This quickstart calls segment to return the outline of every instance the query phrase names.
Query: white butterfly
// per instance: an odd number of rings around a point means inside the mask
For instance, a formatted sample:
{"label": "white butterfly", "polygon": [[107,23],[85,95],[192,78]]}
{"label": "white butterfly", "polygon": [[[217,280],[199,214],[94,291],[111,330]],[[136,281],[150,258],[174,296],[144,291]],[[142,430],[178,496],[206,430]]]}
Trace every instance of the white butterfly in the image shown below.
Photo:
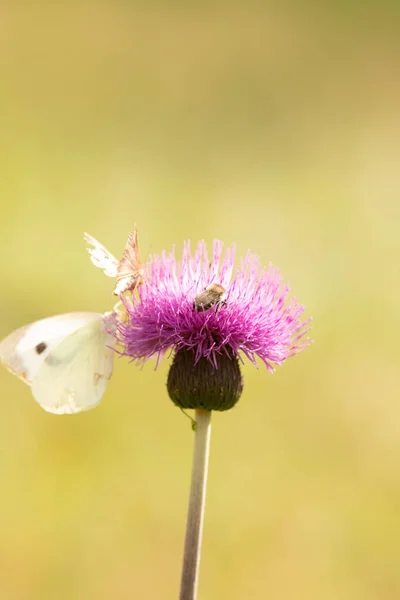
{"label": "white butterfly", "polygon": [[86,312],[59,315],[40,320],[20,328],[13,332],[0,343],[0,359],[6,368],[30,386],[35,399],[45,411],[57,414],[71,414],[90,409],[99,403],[105,391],[107,380],[112,376],[114,351],[112,349],[114,338],[112,332],[115,328],[114,318],[111,313],[102,314]]}
{"label": "white butterfly", "polygon": [[97,267],[102,269],[107,276],[117,278],[117,282],[114,289],[114,294],[119,295],[129,290],[134,291],[136,287],[143,282],[143,270],[139,250],[137,229],[135,225],[134,230],[129,235],[121,260],[119,261],[101,244],[93,237],[85,232],[84,237],[85,241],[93,247],[88,249],[92,263]]}

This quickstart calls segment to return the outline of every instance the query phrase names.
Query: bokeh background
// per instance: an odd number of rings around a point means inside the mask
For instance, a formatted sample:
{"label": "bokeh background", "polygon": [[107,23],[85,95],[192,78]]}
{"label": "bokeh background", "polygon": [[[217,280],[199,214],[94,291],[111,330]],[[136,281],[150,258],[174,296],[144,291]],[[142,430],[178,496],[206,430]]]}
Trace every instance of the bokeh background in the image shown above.
{"label": "bokeh background", "polygon": [[[244,366],[245,390],[240,404],[228,413],[215,414],[199,597],[204,599],[345,600],[394,600],[400,598],[400,410],[399,401],[400,117],[399,4],[384,1],[315,3],[273,2],[105,2],[2,2],[0,6],[0,166],[1,338],[20,325],[54,314],[77,310],[102,311],[110,309],[112,282],[90,264],[81,234],[87,230],[118,255],[134,222],[139,226],[142,257],[190,240],[219,238],[237,245],[239,257],[249,249],[277,265],[314,320],[313,346],[271,375],[262,367]],[[0,374],[0,596],[6,600],[176,599],[178,594],[193,440],[190,423],[171,403],[166,394],[167,359],[156,372],[151,362],[141,370],[120,359],[101,405],[94,411],[66,418],[46,414],[33,400],[27,387],[3,369]]]}

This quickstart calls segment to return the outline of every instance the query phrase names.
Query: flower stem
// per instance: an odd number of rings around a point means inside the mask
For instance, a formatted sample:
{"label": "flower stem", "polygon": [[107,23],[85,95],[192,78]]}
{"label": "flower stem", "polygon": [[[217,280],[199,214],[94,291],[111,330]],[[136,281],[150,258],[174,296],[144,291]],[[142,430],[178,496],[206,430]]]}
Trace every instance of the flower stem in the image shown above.
{"label": "flower stem", "polygon": [[211,428],[211,411],[196,408],[195,414],[196,428],[190,494],[183,562],[180,596],[180,600],[196,600],[198,583],[202,534],[205,504],[207,478]]}

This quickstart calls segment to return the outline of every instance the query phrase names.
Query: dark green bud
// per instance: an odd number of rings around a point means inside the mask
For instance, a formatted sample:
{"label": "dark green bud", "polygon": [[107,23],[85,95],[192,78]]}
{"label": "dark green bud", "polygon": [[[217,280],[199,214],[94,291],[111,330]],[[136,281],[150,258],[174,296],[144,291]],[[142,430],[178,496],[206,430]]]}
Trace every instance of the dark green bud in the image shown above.
{"label": "dark green bud", "polygon": [[191,409],[202,408],[208,410],[224,411],[230,409],[239,401],[243,388],[243,382],[237,357],[230,358],[224,354],[217,357],[217,368],[207,359],[203,357],[195,364],[195,352],[186,350],[180,350],[175,355],[168,375],[167,386],[169,396],[176,405],[184,409]]}

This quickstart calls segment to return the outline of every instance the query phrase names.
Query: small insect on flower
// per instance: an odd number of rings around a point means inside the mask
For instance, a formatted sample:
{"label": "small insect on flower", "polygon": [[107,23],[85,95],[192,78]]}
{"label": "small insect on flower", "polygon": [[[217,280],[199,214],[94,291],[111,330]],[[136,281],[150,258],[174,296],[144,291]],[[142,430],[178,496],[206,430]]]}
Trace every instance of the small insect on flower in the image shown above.
{"label": "small insect on flower", "polygon": [[114,294],[118,296],[128,291],[134,291],[138,285],[143,284],[143,269],[140,257],[137,229],[135,225],[134,229],[129,235],[122,257],[119,261],[101,244],[93,237],[85,232],[84,237],[85,241],[93,247],[88,249],[92,263],[97,267],[103,269],[104,273],[109,277],[116,278],[117,282],[114,288]]}
{"label": "small insect on flower", "polygon": [[226,301],[227,293],[224,287],[220,284],[212,283],[205,288],[204,291],[197,295],[193,303],[193,308],[200,312],[210,310],[213,306],[217,306],[217,310],[222,306],[226,306]]}

